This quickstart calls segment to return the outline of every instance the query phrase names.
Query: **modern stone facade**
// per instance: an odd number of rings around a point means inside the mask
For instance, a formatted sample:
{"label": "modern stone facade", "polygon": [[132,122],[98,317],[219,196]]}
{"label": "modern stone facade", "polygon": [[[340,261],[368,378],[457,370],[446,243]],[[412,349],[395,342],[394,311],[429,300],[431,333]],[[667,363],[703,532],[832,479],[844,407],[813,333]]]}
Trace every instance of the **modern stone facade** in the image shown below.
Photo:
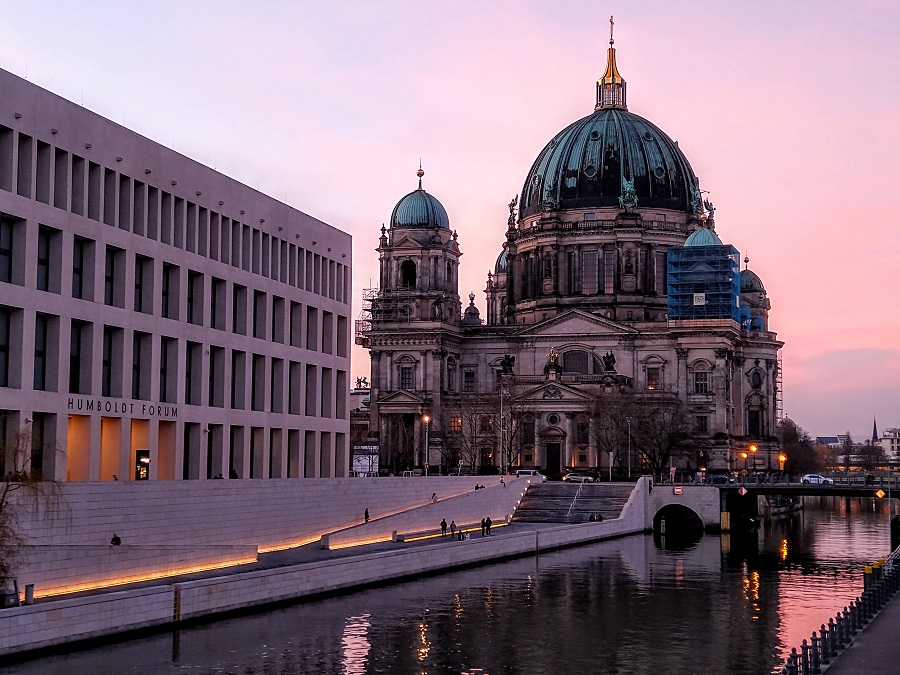
{"label": "modern stone facade", "polygon": [[[8,440],[0,457],[0,475],[30,471],[49,479],[73,481],[164,479],[331,477],[348,475],[349,318],[351,290],[351,236],[9,73],[0,70],[0,410],[0,436]],[[24,429],[24,446],[10,443]]]}
{"label": "modern stone facade", "polygon": [[[595,112],[563,129],[538,155],[520,194],[509,204],[509,218],[496,229],[503,248],[486,283],[487,315],[483,321],[471,295],[465,312],[459,312],[458,265],[463,248],[440,202],[421,187],[400,200],[379,241],[380,287],[366,294],[363,319],[357,324],[357,341],[371,350],[370,437],[380,445],[381,465],[396,471],[414,466],[539,467],[554,475],[572,469],[627,472],[645,470],[778,470],[779,342],[768,326],[770,300],[759,276],[740,265],[737,249],[722,244],[715,232],[714,205],[702,199],[699,182],[677,144],[650,122],[629,112],[611,41],[606,72],[598,82]],[[679,437],[671,457],[650,447],[653,438]],[[666,456],[665,464],[652,466],[649,456]]]}

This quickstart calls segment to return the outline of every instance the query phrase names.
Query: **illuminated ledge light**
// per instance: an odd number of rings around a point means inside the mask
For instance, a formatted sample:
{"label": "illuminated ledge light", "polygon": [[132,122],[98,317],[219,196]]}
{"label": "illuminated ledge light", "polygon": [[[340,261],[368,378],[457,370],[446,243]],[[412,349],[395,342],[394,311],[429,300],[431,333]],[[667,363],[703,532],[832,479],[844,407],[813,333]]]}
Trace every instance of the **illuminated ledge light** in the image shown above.
{"label": "illuminated ledge light", "polygon": [[235,559],[222,562],[181,568],[171,571],[149,574],[136,575],[118,578],[108,581],[82,584],[62,587],[43,593],[35,592],[35,598],[47,598],[71,593],[112,588],[128,584],[163,579],[184,574],[189,574],[227,568],[257,562],[257,556],[247,556],[249,557]]}
{"label": "illuminated ledge light", "polygon": [[361,540],[357,540],[350,542],[335,544],[329,544],[327,551],[328,550],[335,550],[356,547],[370,544],[390,542],[393,540],[391,535],[382,536]]}
{"label": "illuminated ledge light", "polygon": [[322,535],[327,533],[322,533],[311,537],[295,541],[289,543],[266,547],[259,547],[259,553],[266,553],[287,550],[300,547],[320,540]]}
{"label": "illuminated ledge light", "polygon": [[[402,539],[406,543],[431,539],[436,539],[445,538],[439,533],[432,534],[422,535]],[[464,528],[459,528],[456,532],[470,533],[476,531],[474,526]],[[493,529],[508,526],[508,522],[499,522],[495,523],[492,523],[491,529]],[[451,534],[446,536],[452,536]]]}

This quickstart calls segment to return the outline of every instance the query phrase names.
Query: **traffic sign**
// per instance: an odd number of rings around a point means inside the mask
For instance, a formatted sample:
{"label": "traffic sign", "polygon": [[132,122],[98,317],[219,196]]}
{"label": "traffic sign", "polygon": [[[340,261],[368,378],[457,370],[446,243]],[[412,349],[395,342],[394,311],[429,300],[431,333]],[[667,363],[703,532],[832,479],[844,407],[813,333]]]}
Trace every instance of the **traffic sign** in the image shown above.
{"label": "traffic sign", "polygon": [[738,491],[738,493],[742,496],[746,495],[749,492],[743,487],[741,487]]}
{"label": "traffic sign", "polygon": [[673,491],[675,495],[681,495],[682,493],[682,486],[673,486]]}

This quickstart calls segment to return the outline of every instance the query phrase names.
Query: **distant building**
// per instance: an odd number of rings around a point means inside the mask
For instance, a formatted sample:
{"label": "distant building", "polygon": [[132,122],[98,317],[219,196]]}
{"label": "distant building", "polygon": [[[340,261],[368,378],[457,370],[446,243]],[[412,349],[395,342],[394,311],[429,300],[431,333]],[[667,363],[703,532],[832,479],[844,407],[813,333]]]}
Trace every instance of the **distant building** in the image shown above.
{"label": "distant building", "polygon": [[[472,292],[463,311],[458,284],[462,247],[442,203],[420,185],[397,203],[378,241],[380,288],[367,290],[356,340],[371,351],[370,435],[378,443],[382,465],[397,470],[423,466],[538,467],[553,474],[572,469],[643,468],[637,419],[623,413],[615,422],[615,439],[603,438],[611,428],[599,418],[611,396],[627,396],[642,409],[679,410],[684,438],[674,460],[682,470],[779,469],[777,427],[780,402],[780,342],[767,324],[770,302],[761,279],[749,269],[741,270],[738,250],[718,239],[712,204],[702,199],[698,180],[679,145],[654,124],[627,110],[625,83],[618,72],[611,39],[605,75],[598,81],[594,112],[562,129],[539,153],[510,209],[507,223],[497,222],[503,247],[486,281],[487,316],[482,319]],[[430,440],[426,448],[424,414],[431,418]]]}
{"label": "distant building", "polygon": [[896,462],[900,461],[900,428],[885,428],[880,439],[882,449],[888,459],[892,462]]}
{"label": "distant building", "polygon": [[[7,441],[0,457],[0,475],[28,470],[49,479],[76,481],[347,476],[349,471],[348,421],[351,236],[5,71],[0,71],[0,438]],[[30,447],[11,448],[10,439],[20,430],[29,431]]]}

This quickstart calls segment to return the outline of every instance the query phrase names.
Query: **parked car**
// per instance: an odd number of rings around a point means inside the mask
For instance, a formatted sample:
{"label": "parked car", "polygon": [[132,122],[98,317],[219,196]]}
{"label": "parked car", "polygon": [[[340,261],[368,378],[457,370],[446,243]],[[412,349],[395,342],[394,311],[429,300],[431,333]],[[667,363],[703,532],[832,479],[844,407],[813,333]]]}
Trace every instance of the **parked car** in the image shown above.
{"label": "parked car", "polygon": [[594,479],[590,476],[586,474],[579,472],[571,472],[564,475],[562,479],[563,481],[568,482],[589,483],[594,482]]}
{"label": "parked car", "polygon": [[812,484],[833,485],[833,479],[823,476],[819,474],[807,474],[802,477],[801,482],[804,484]]}
{"label": "parked car", "polygon": [[545,476],[542,475],[539,471],[532,469],[520,469],[516,471],[516,477],[527,477],[538,482],[542,482],[546,480]]}

